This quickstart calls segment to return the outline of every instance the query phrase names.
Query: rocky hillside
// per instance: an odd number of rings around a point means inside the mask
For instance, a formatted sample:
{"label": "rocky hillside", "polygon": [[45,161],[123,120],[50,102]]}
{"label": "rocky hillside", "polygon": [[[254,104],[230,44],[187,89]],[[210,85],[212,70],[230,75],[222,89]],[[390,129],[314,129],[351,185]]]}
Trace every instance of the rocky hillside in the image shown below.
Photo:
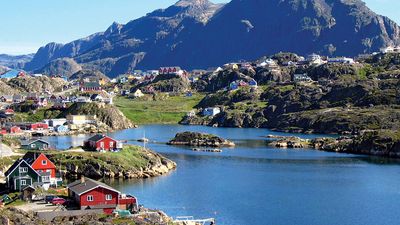
{"label": "rocky hillside", "polygon": [[102,79],[109,80],[109,78],[101,72],[96,70],[81,70],[68,77],[71,79],[77,79],[79,80],[87,78],[91,78]]}
{"label": "rocky hillside", "polygon": [[39,73],[49,75],[59,75],[69,77],[78,72],[82,70],[82,67],[72,59],[70,58],[61,58],[54,60],[49,63],[42,68],[40,69],[35,71],[35,73]]}
{"label": "rocky hillside", "polygon": [[132,128],[134,127],[134,124],[128,119],[124,116],[122,112],[112,105],[107,105],[99,103],[91,102],[93,103],[75,103],[66,110],[61,113],[58,117],[65,117],[70,114],[73,115],[96,115],[98,120],[104,123],[114,130],[118,130]]}
{"label": "rocky hillside", "polygon": [[[66,57],[72,58],[83,67],[98,70],[109,76],[130,72],[136,68],[145,69],[153,69],[163,65],[179,65],[186,69],[203,68],[220,65],[227,62],[245,59],[249,60],[258,58],[266,54],[272,54],[282,51],[289,51],[298,53],[303,55],[314,52],[329,55],[340,55],[354,56],[361,53],[378,51],[382,47],[393,44],[400,43],[400,30],[398,25],[387,17],[378,15],[372,11],[360,0],[271,0],[267,1],[251,0],[233,0],[224,6],[215,4],[205,0],[181,0],[174,5],[165,9],[157,10],[131,22],[125,25],[114,23],[104,32],[97,33],[85,38],[66,44],[51,43],[39,49],[34,58],[25,68],[29,70],[39,69],[55,59]],[[300,45],[297,40],[303,40]]]}
{"label": "rocky hillside", "polygon": [[8,85],[12,88],[19,92],[28,93],[43,93],[47,91],[51,93],[54,92],[61,91],[64,86],[69,84],[66,81],[60,78],[50,78],[46,76],[36,77],[31,77],[25,76],[27,77],[22,77],[14,78],[7,82]]}

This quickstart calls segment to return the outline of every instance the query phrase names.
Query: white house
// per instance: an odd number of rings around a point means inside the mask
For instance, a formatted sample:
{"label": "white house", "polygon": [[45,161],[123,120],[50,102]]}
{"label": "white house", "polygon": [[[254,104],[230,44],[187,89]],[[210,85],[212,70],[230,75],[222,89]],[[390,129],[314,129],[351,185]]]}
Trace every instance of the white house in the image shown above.
{"label": "white house", "polygon": [[45,120],[44,122],[48,124],[51,127],[55,127],[66,124],[67,123],[67,119],[65,118],[61,118],[59,119],[53,119]]}
{"label": "white house", "polygon": [[293,81],[296,82],[312,82],[312,79],[306,74],[308,73],[303,73],[305,74],[294,74],[293,77]]}
{"label": "white house", "polygon": [[387,46],[389,47],[383,48],[382,47],[381,52],[384,53],[393,53],[400,52],[400,46],[395,46],[397,47],[391,46]]}
{"label": "white house", "polygon": [[328,63],[334,63],[349,64],[353,64],[355,63],[354,59],[345,57],[338,57],[336,58],[328,58]]}
{"label": "white house", "polygon": [[133,94],[134,97],[136,98],[140,98],[144,96],[144,95],[140,89],[137,89]]}
{"label": "white house", "polygon": [[216,107],[208,107],[210,108],[205,108],[203,111],[203,116],[214,116],[220,113],[221,112],[220,108]]}
{"label": "white house", "polygon": [[310,64],[315,65],[320,65],[325,63],[320,55],[316,54],[310,54],[312,55],[308,55],[307,60]]}

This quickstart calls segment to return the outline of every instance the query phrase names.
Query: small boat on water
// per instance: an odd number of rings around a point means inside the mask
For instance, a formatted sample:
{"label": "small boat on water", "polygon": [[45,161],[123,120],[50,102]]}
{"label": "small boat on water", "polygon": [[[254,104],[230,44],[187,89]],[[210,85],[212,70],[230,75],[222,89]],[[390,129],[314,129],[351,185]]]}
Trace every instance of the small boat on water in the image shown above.
{"label": "small boat on water", "polygon": [[192,151],[201,152],[213,152],[218,153],[223,151],[220,149],[214,148],[216,149],[207,149],[197,148],[193,148]]}
{"label": "small boat on water", "polygon": [[148,143],[149,141],[150,140],[144,137],[137,140],[139,142]]}

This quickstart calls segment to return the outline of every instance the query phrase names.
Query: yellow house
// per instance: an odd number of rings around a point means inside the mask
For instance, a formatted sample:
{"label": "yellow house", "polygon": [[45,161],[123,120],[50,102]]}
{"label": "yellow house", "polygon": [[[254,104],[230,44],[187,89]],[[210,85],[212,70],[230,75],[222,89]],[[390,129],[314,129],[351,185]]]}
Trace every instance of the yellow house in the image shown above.
{"label": "yellow house", "polygon": [[102,87],[103,86],[107,84],[107,81],[105,79],[101,78],[99,79],[99,83]]}
{"label": "yellow house", "polygon": [[131,74],[129,74],[127,78],[129,79],[127,80],[134,80],[135,78],[135,76]]}
{"label": "yellow house", "polygon": [[86,124],[91,123],[96,120],[96,116],[82,115],[67,115],[66,120],[67,118],[68,123],[74,125],[82,125]]}
{"label": "yellow house", "polygon": [[119,89],[117,85],[115,85],[113,91],[115,92],[113,93],[118,93],[119,91]]}

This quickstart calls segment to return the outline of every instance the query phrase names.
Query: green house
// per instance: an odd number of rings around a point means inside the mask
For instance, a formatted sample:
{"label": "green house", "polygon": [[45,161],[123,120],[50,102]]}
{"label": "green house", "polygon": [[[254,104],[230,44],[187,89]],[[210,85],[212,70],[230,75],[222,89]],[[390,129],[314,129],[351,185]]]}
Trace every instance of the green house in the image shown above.
{"label": "green house", "polygon": [[5,174],[6,178],[7,186],[10,190],[16,191],[20,191],[24,189],[25,187],[33,185],[34,183],[38,183],[40,180],[40,176],[25,160],[21,159],[20,159],[16,161],[15,161],[13,165],[7,170]]}
{"label": "green house", "polygon": [[50,145],[49,144],[48,142],[41,139],[34,139],[32,140],[24,141],[21,143],[21,147],[24,149],[29,150],[48,150]]}

